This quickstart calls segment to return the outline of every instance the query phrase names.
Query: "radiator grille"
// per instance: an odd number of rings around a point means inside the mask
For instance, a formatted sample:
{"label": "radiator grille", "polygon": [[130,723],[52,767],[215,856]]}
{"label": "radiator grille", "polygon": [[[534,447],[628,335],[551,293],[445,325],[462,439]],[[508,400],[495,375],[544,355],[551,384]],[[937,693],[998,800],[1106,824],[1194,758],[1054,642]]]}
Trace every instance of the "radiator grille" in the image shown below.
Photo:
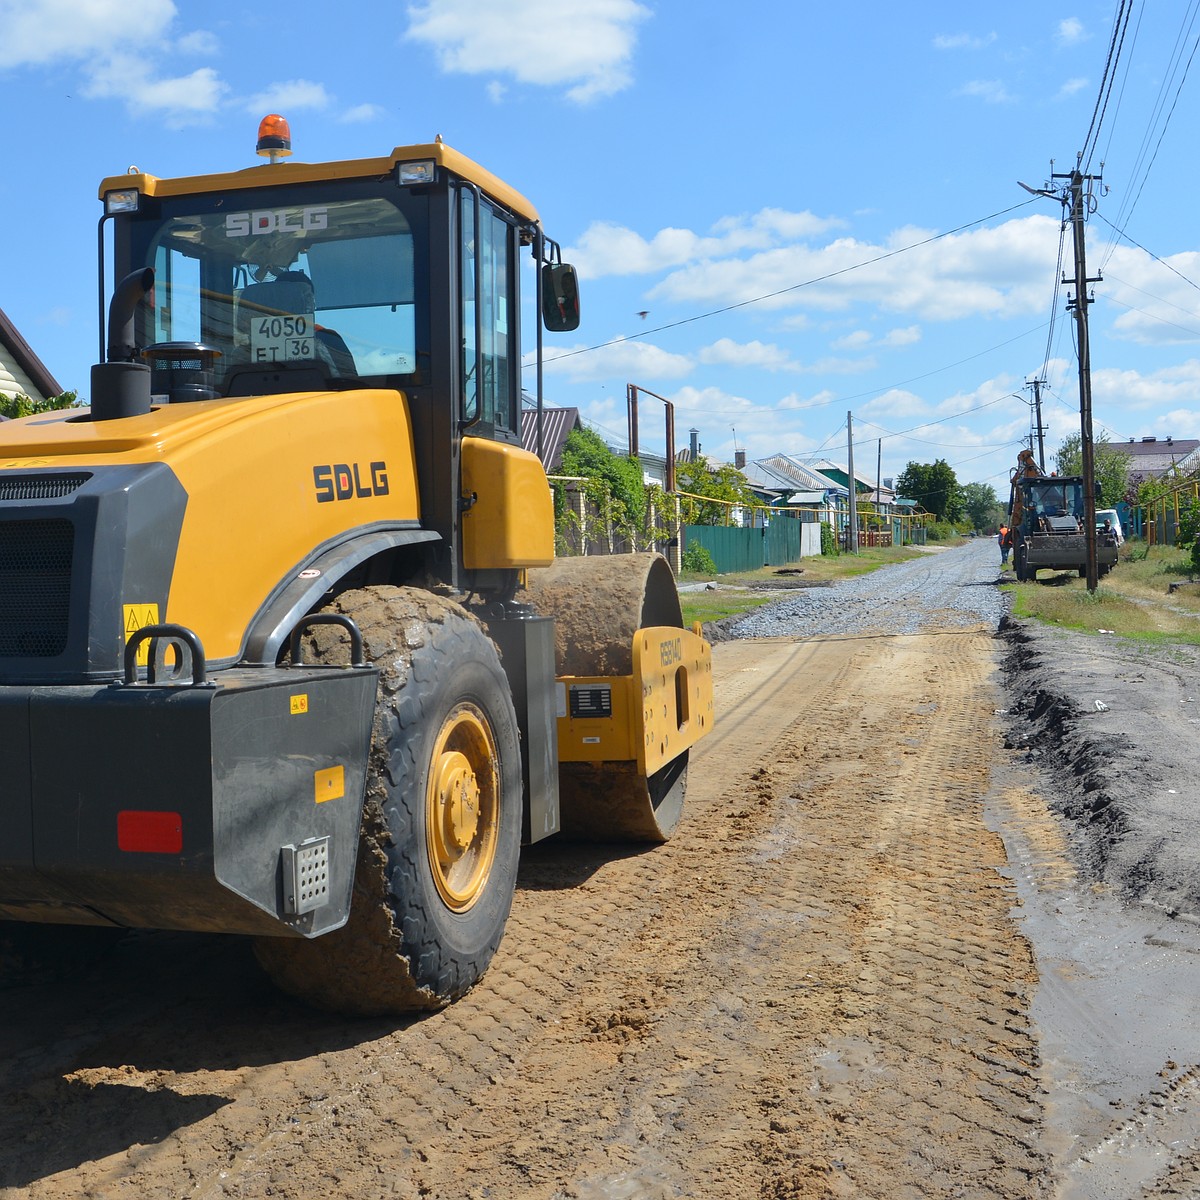
{"label": "radiator grille", "polygon": [[69,495],[88,481],[91,477],[90,473],[76,474],[51,474],[40,473],[28,475],[12,475],[0,477],[0,502],[6,502],[51,499]]}
{"label": "radiator grille", "polygon": [[0,657],[55,657],[63,652],[67,642],[73,552],[74,526],[70,521],[61,519],[37,519],[26,521],[0,522]]}

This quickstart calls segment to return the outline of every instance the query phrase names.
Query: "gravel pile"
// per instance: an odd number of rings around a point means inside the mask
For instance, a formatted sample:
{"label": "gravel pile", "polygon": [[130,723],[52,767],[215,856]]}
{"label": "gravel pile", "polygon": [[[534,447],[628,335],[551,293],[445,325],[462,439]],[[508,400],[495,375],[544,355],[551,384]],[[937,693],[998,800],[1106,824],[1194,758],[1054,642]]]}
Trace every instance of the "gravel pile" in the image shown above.
{"label": "gravel pile", "polygon": [[962,546],[924,554],[920,558],[897,564],[828,587],[804,589],[741,618],[727,629],[726,636],[737,638],[830,636],[873,633],[912,634],[953,625],[972,626],[982,622],[998,628],[1005,607],[1000,587],[999,553],[993,539],[975,539]]}

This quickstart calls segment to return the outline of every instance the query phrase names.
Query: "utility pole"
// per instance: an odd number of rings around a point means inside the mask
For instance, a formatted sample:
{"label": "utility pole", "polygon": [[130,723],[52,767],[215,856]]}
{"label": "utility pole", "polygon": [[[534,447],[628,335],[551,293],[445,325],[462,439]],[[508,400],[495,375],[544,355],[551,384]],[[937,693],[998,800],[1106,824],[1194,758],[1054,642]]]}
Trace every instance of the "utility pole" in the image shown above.
{"label": "utility pole", "polygon": [[1089,280],[1086,270],[1084,216],[1084,182],[1090,185],[1100,177],[1083,175],[1078,167],[1068,175],[1052,175],[1051,179],[1070,179],[1070,205],[1075,264],[1074,284],[1075,296],[1069,307],[1073,307],[1078,331],[1079,381],[1082,465],[1085,515],[1085,530],[1087,569],[1087,590],[1093,594],[1098,586],[1095,516],[1095,466],[1093,437],[1090,368],[1090,347],[1088,329],[1088,307],[1087,284],[1100,279]]}
{"label": "utility pole", "polygon": [[849,507],[848,550],[853,553],[858,554],[858,530],[855,477],[854,471],[852,418],[852,412],[848,412],[847,419],[848,443],[848,467]]}
{"label": "utility pole", "polygon": [[1087,283],[1100,281],[1100,275],[1089,280],[1086,270],[1084,222],[1085,182],[1088,186],[1086,196],[1090,205],[1092,198],[1091,184],[1100,182],[1101,176],[1083,175],[1078,166],[1080,155],[1075,169],[1069,173],[1051,173],[1051,181],[1059,180],[1068,181],[1068,187],[1060,193],[1049,188],[1036,189],[1018,181],[1019,185],[1032,194],[1058,199],[1064,206],[1069,202],[1073,238],[1075,269],[1073,281],[1064,277],[1063,283],[1074,283],[1075,297],[1067,306],[1073,310],[1077,325],[1082,466],[1084,498],[1087,590],[1094,593],[1098,586],[1095,517],[1095,477],[1090,370],[1090,350],[1087,314],[1088,304]]}
{"label": "utility pole", "polygon": [[[1027,381],[1027,386],[1032,387],[1034,396],[1035,420],[1035,428],[1038,446],[1037,458],[1041,473],[1045,474],[1045,460],[1044,435],[1046,428],[1042,423],[1041,397],[1040,389],[1045,380],[1039,378]],[[1031,435],[1030,448],[1032,453],[1033,447]]]}

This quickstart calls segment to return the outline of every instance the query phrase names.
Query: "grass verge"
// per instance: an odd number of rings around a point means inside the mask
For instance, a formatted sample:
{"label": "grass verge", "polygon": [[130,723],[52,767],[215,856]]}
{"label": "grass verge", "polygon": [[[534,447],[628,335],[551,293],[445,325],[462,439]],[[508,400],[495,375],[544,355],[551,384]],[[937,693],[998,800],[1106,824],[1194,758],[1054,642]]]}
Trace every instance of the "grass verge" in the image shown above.
{"label": "grass verge", "polygon": [[1005,585],[1013,594],[1013,616],[1086,632],[1116,634],[1123,637],[1149,641],[1200,644],[1200,589],[1182,589],[1171,594],[1169,583],[1190,579],[1190,556],[1172,547],[1127,546],[1122,549],[1119,564],[1101,580],[1096,593],[1087,592],[1086,581],[1071,573],[1042,573],[1039,581]]}

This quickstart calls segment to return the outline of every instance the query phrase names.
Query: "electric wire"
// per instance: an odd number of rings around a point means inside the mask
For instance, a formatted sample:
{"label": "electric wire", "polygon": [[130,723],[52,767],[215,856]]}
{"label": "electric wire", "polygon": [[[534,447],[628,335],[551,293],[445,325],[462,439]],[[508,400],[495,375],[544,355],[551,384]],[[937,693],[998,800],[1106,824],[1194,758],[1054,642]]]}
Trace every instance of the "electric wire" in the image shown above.
{"label": "electric wire", "polygon": [[1105,146],[1104,161],[1108,160],[1112,144],[1112,139],[1117,126],[1134,51],[1141,28],[1142,19],[1145,13],[1145,0],[1140,0],[1137,18],[1125,63],[1112,121],[1109,127],[1109,134]]}
{"label": "electric wire", "polygon": [[[1119,229],[1100,214],[1096,214],[1117,234],[1118,238],[1123,238],[1142,251],[1161,265],[1165,267],[1194,289],[1200,292],[1200,285],[1185,275],[1171,264],[1137,241],[1124,230]],[[1126,283],[1126,286],[1133,286]],[[1147,295],[1151,293],[1142,293]]]}
{"label": "electric wire", "polygon": [[[1117,213],[1116,226],[1121,233],[1131,219],[1149,176],[1173,115],[1200,41],[1200,34],[1193,42],[1165,119],[1159,128],[1159,122],[1172,83],[1176,79],[1185,46],[1200,13],[1200,0],[1189,0],[1188,8],[1182,19],[1167,69],[1164,73],[1156,100],[1129,177],[1129,186]],[[1117,243],[1114,239],[1109,244],[1101,260],[1101,272],[1115,251]],[[1148,163],[1146,159],[1152,140],[1154,147]],[[1156,127],[1159,137],[1153,139]]]}
{"label": "electric wire", "polygon": [[[543,364],[547,365],[590,352],[633,341],[756,304],[818,284],[882,262],[1009,214],[1032,203],[1035,196],[1001,210],[942,232],[862,261],[789,286],[639,332],[610,339],[601,343],[564,352],[551,357],[544,357]],[[531,362],[523,365],[524,370],[536,364]]]}
{"label": "electric wire", "polygon": [[1103,122],[1115,78],[1115,69],[1120,59],[1124,38],[1132,8],[1131,0],[1120,0],[1114,23],[1109,49],[1090,126],[1080,153],[1080,160],[1083,164],[1082,173],[1089,174],[1092,159]]}

